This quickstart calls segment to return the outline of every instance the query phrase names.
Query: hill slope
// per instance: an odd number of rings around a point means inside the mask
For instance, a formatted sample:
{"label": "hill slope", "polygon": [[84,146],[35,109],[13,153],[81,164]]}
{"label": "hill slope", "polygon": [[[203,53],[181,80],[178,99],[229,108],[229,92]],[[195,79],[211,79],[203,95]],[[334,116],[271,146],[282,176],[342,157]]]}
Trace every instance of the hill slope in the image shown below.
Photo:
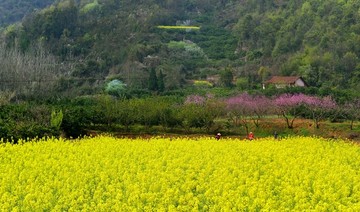
{"label": "hill slope", "polygon": [[[271,75],[300,75],[312,86],[319,88],[351,89],[360,91],[358,83],[360,79],[360,49],[357,44],[360,40],[359,3],[355,1],[329,0],[325,1],[301,0],[278,1],[250,0],[239,1],[225,0],[162,1],[158,0],[141,1],[137,0],[108,0],[80,1],[64,0],[60,4],[35,13],[24,20],[21,28],[6,31],[5,35],[8,45],[16,44],[25,51],[39,41],[43,42],[51,52],[66,61],[74,61],[73,78],[94,78],[98,79],[111,78],[121,79],[134,89],[148,89],[148,83],[151,70],[154,69],[157,75],[163,74],[166,90],[182,87],[185,81],[191,79],[202,79],[230,70],[236,79],[246,81],[247,89],[256,88]],[[157,27],[164,26],[186,25],[199,26],[201,30],[165,29]]]}
{"label": "hill slope", "polygon": [[18,1],[10,0],[0,0],[0,27],[3,26],[14,23],[21,20],[24,16],[32,12],[37,9],[41,9],[54,3],[57,0],[16,0]]}

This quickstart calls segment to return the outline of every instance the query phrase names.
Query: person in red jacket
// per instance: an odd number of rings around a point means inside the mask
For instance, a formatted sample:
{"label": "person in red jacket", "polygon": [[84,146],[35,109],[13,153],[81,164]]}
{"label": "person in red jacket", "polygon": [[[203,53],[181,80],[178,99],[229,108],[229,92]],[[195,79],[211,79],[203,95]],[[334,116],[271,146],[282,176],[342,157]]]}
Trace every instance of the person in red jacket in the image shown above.
{"label": "person in red jacket", "polygon": [[250,140],[253,140],[254,139],[254,135],[253,132],[250,132],[248,136],[249,141]]}

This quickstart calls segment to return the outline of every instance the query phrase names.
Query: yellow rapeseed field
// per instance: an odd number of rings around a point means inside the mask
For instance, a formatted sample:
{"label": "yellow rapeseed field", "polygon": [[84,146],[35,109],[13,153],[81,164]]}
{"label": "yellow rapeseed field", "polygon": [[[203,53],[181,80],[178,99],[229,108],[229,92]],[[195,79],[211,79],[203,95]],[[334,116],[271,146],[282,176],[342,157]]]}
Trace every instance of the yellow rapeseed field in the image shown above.
{"label": "yellow rapeseed field", "polygon": [[222,139],[218,141],[213,138],[175,138],[121,139],[107,136],[68,141],[60,139],[46,139],[36,142],[28,142],[20,145],[0,144],[0,211],[214,211],[360,211],[360,147],[344,141],[334,141],[309,137],[295,137],[278,140],[268,138],[249,141],[234,139]]}
{"label": "yellow rapeseed field", "polygon": [[164,29],[187,29],[198,30],[201,28],[197,26],[157,26],[157,28]]}

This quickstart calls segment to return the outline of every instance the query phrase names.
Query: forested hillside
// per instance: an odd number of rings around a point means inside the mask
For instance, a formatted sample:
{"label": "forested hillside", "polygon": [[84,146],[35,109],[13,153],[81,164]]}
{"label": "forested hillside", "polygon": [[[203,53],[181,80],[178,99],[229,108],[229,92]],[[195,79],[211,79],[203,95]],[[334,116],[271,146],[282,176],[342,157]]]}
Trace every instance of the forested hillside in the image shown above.
{"label": "forested hillside", "polygon": [[[261,83],[273,75],[301,75],[309,85],[318,89],[360,91],[360,48],[358,44],[360,40],[360,2],[353,0],[328,0],[324,1],[314,0],[245,0],[241,1],[227,0],[90,0],[83,1],[64,0],[55,5],[28,15],[20,24],[6,28],[2,32],[6,47],[0,51],[8,51],[12,48],[17,48],[20,54],[34,54],[34,48],[45,48],[47,53],[56,56],[61,70],[57,75],[56,93],[72,90],[71,94],[97,93],[110,80],[117,79],[126,84],[128,89],[162,92],[182,88],[191,80],[207,80],[211,86],[229,86],[244,90],[261,88]],[[196,26],[200,29],[175,28],[170,26]],[[10,75],[13,79],[18,76]]]}
{"label": "forested hillside", "polygon": [[0,0],[0,27],[3,26],[14,23],[15,22],[20,21],[23,17],[37,9],[40,9],[52,4],[57,0]]}

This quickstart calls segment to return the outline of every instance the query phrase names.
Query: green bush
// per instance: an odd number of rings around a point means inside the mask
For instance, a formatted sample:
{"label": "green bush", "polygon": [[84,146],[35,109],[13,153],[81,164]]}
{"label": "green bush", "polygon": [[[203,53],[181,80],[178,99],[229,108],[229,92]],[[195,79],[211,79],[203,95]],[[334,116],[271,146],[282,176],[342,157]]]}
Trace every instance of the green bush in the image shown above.
{"label": "green bush", "polygon": [[98,109],[97,103],[83,105],[78,102],[74,102],[70,104],[63,107],[63,120],[61,126],[62,131],[64,132],[67,137],[73,137],[73,138],[86,135],[87,133],[87,128],[93,124],[105,124],[106,120],[104,117],[104,112]]}
{"label": "green bush", "polygon": [[59,130],[52,127],[50,123],[50,107],[46,105],[37,104],[29,103],[23,103],[19,104],[13,104],[0,107],[0,137],[6,141],[11,141],[16,143],[20,139],[30,139],[38,137],[53,136],[59,135]]}

